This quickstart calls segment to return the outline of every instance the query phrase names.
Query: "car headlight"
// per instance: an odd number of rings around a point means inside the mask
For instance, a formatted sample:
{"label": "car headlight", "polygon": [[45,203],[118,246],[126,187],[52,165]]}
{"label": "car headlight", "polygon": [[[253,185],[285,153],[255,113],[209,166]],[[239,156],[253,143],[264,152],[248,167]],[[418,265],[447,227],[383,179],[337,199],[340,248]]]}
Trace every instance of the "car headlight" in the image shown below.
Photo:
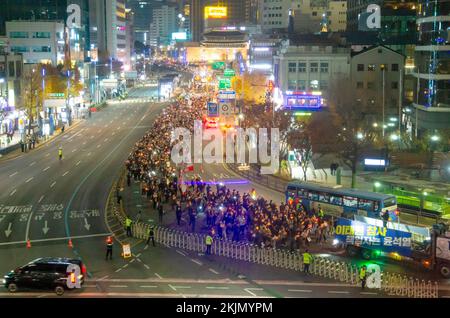
{"label": "car headlight", "polygon": [[6,284],[6,279],[2,279],[2,284]]}
{"label": "car headlight", "polygon": [[338,245],[340,241],[337,239],[333,239],[333,244],[334,246]]}

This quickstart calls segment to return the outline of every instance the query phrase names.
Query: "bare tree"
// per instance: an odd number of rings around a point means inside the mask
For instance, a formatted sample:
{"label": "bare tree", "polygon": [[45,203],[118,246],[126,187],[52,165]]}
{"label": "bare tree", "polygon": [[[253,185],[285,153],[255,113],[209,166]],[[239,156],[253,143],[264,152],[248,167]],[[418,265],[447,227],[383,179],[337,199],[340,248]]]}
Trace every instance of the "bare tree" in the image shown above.
{"label": "bare tree", "polygon": [[373,147],[376,134],[369,125],[366,125],[366,112],[359,100],[357,100],[349,81],[342,79],[334,80],[334,84],[330,90],[329,105],[330,111],[329,115],[328,128],[331,134],[327,136],[330,139],[325,143],[329,146],[323,149],[330,153],[335,153],[340,158],[344,165],[350,169],[352,174],[351,186],[353,189],[356,185],[356,173],[358,164],[362,158],[363,151]]}
{"label": "bare tree", "polygon": [[311,138],[310,133],[305,124],[301,123],[295,123],[287,135],[287,142],[293,151],[298,164],[301,168],[304,176],[304,181],[307,181],[307,175],[306,173],[310,162],[311,162],[313,154]]}

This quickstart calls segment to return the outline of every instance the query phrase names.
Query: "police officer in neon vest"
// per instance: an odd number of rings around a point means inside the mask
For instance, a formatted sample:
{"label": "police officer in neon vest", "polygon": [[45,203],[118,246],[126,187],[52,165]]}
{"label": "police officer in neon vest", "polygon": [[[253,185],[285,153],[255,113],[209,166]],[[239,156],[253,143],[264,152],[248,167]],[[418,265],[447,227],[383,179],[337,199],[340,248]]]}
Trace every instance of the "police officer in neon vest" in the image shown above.
{"label": "police officer in neon vest", "polygon": [[364,264],[360,270],[359,275],[359,277],[361,282],[361,286],[363,290],[364,289],[366,284],[367,274],[367,268]]}
{"label": "police officer in neon vest", "polygon": [[211,246],[213,242],[213,239],[210,234],[207,234],[206,239],[205,237],[206,250],[206,254],[209,255],[211,254]]}
{"label": "police officer in neon vest", "polygon": [[309,267],[313,259],[312,255],[309,253],[308,249],[306,249],[302,256],[303,256],[304,272],[305,274],[309,274]]}
{"label": "police officer in neon vest", "polygon": [[132,235],[131,228],[132,220],[127,216],[125,221],[126,233],[127,237],[131,237]]}

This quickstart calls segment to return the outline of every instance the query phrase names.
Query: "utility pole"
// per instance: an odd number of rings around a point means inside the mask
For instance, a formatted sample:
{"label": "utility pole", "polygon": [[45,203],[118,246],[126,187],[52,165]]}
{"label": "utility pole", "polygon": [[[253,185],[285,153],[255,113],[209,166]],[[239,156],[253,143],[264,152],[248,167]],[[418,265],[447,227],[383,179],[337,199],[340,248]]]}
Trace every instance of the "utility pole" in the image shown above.
{"label": "utility pole", "polygon": [[382,73],[382,82],[383,80],[382,87],[382,136],[384,140],[385,134],[385,70],[386,66],[383,64],[381,65]]}

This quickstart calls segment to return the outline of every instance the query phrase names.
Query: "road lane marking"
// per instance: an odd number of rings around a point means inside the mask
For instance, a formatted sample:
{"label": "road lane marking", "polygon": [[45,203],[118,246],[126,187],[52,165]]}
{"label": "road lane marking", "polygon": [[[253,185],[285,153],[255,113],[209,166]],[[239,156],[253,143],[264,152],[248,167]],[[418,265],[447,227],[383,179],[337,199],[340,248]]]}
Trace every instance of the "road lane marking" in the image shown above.
{"label": "road lane marking", "polygon": [[32,162],[29,166],[34,166],[32,165],[36,164],[36,161]]}
{"label": "road lane marking", "polygon": [[360,292],[360,294],[365,295],[378,295],[378,293],[372,292]]}
{"label": "road lane marking", "polygon": [[163,279],[162,276],[161,277],[158,273],[154,273],[156,277],[157,276],[159,279]]}
{"label": "road lane marking", "polygon": [[129,263],[133,263],[135,260],[135,259],[133,259],[129,261],[131,262]]}
{"label": "road lane marking", "polygon": [[32,177],[30,178],[25,181],[27,183],[34,179],[34,177]]}
{"label": "road lane marking", "polygon": [[10,194],[10,196],[13,196],[16,192],[18,190],[14,189]]}
{"label": "road lane marking", "polygon": [[156,288],[159,286],[153,285],[142,285],[138,287],[142,288]]}
{"label": "road lane marking", "polygon": [[99,281],[103,280],[109,277],[109,275],[107,275],[103,277],[97,280]]}
{"label": "road lane marking", "polygon": [[[95,234],[79,236],[74,236],[68,237],[70,236],[54,238],[43,239],[31,240],[32,244],[34,242],[44,242],[53,241],[73,239],[80,239],[94,237],[105,237],[110,236],[113,234],[111,233],[102,233],[98,234]],[[26,243],[27,239],[23,241],[18,241],[10,242],[0,243],[0,246],[7,245],[22,244]],[[32,215],[30,212],[30,216]]]}
{"label": "road lane marking", "polygon": [[190,286],[172,286],[176,289],[189,289],[193,287]]}
{"label": "road lane marking", "polygon": [[126,288],[129,286],[127,285],[111,285],[108,287],[115,288]]}
{"label": "road lane marking", "polygon": [[99,148],[101,145],[99,143],[96,148]]}
{"label": "road lane marking", "polygon": [[86,155],[89,156],[91,155],[91,152],[90,152]]}
{"label": "road lane marking", "polygon": [[176,252],[181,255],[184,256],[186,256],[186,254],[178,250]]}
{"label": "road lane marking", "polygon": [[136,255],[137,258],[141,256],[143,254],[141,253],[140,253]]}
{"label": "road lane marking", "polygon": [[10,178],[16,175],[17,174],[19,173],[17,171],[12,174],[8,176],[10,177]]}
{"label": "road lane marking", "polygon": [[347,291],[328,291],[328,293],[333,294],[348,294],[351,292]]}
{"label": "road lane marking", "polygon": [[50,185],[51,189],[56,183],[56,181],[55,181]]}
{"label": "road lane marking", "polygon": [[170,284],[167,285],[173,290],[176,291],[176,289]]}
{"label": "road lane marking", "polygon": [[203,265],[204,264],[199,261],[194,259],[190,259],[191,261],[199,265],[200,266],[201,266]]}
{"label": "road lane marking", "polygon": [[144,264],[144,267],[148,270],[151,268],[146,264]]}
{"label": "road lane marking", "polygon": [[288,289],[289,292],[299,292],[310,293],[313,291],[311,290],[304,290],[292,289]]}
{"label": "road lane marking", "polygon": [[77,151],[77,148],[76,148],[72,150],[72,153]]}
{"label": "road lane marking", "polygon": [[68,174],[69,172],[70,171],[66,171],[62,176],[64,176]]}
{"label": "road lane marking", "polygon": [[209,268],[209,271],[217,275],[220,273],[211,268]]}
{"label": "road lane marking", "polygon": [[137,261],[141,263],[143,262],[138,258],[137,257]]}
{"label": "road lane marking", "polygon": [[106,138],[105,137],[104,142],[107,142],[108,140],[108,138]]}
{"label": "road lane marking", "polygon": [[252,295],[252,296],[257,297],[257,295],[251,291],[261,291],[264,289],[260,288],[245,288],[244,291],[245,291]]}
{"label": "road lane marking", "polygon": [[42,170],[45,171],[47,170],[50,169],[50,166],[49,166],[44,169]]}
{"label": "road lane marking", "polygon": [[82,161],[78,161],[76,164],[77,167],[81,162]]}
{"label": "road lane marking", "polygon": [[120,268],[115,271],[116,272],[118,272],[122,270],[122,268]]}
{"label": "road lane marking", "polygon": [[215,289],[228,290],[229,288],[229,287],[213,286],[207,286],[206,289]]}
{"label": "road lane marking", "polygon": [[39,204],[41,201],[42,201],[45,196],[43,194],[38,201]]}

